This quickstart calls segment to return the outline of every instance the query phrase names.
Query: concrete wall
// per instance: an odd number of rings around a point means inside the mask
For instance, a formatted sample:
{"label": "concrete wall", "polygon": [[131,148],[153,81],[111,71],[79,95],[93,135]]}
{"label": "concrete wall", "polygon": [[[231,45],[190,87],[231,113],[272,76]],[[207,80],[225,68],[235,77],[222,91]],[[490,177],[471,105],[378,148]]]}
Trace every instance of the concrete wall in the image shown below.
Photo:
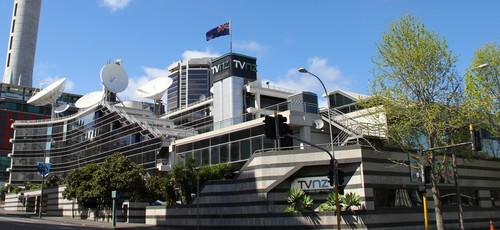
{"label": "concrete wall", "polygon": [[[75,200],[68,200],[63,198],[62,194],[66,186],[58,186],[60,187],[49,188],[44,190],[44,200],[42,212],[43,215],[54,216],[59,216],[82,219],[89,219],[97,221],[111,222],[111,210],[94,210],[80,207]],[[30,190],[28,191],[23,191],[17,194],[13,193],[6,194],[6,197],[4,209],[7,211],[38,213],[39,205],[40,190]],[[149,203],[124,202],[127,206],[127,211],[126,214],[121,205],[117,209],[117,222],[125,222],[125,214],[128,223],[145,223],[145,208]],[[26,198],[24,204],[21,198],[21,194]]]}
{"label": "concrete wall", "polygon": [[[192,204],[183,206],[147,206],[146,211],[146,224],[174,227],[180,229],[193,229],[199,224],[204,229],[249,229],[258,227],[258,229],[336,229],[336,219],[331,212],[310,212],[302,215],[283,213],[287,206],[286,197],[293,178],[326,174],[328,170],[329,156],[324,152],[317,152],[313,150],[290,151],[255,153],[241,170],[239,175],[233,180],[210,182],[203,187],[199,196]],[[410,182],[409,168],[393,163],[397,161],[407,161],[409,156],[405,153],[390,151],[377,151],[359,146],[344,146],[335,148],[335,156],[341,168],[345,171],[347,184],[345,191],[360,195],[362,204],[353,211],[342,211],[341,229],[424,229],[423,209],[417,206],[411,207],[375,207],[374,189],[383,188],[400,188],[417,189],[419,184]],[[499,178],[492,172],[500,167],[500,162],[486,161],[477,161],[471,162],[459,160],[459,172],[462,176],[460,183],[465,189],[470,189],[469,179],[475,178],[479,197],[479,206],[464,206],[465,229],[484,229],[489,226],[489,220],[500,221],[500,207],[493,207],[485,201],[490,199],[489,189],[500,189]],[[445,206],[442,211],[447,229],[458,229],[457,208],[452,206]],[[435,229],[435,220],[431,192],[427,191],[430,229]],[[311,194],[315,208],[326,200],[326,193]],[[445,184],[444,188],[454,186]]]}
{"label": "concrete wall", "polygon": [[[286,197],[294,178],[326,175],[329,168],[329,157],[325,152],[310,150],[291,150],[287,151],[255,153],[233,180],[214,181],[206,183],[201,189],[199,196],[190,205],[174,206],[147,206],[143,203],[139,204],[127,203],[127,222],[143,221],[147,224],[179,229],[193,229],[199,224],[204,229],[249,229],[258,227],[260,229],[308,229],[312,228],[325,229],[336,229],[336,219],[331,212],[312,212],[301,214],[284,213],[284,209],[289,205],[286,201]],[[342,229],[423,229],[423,209],[417,206],[407,207],[380,207],[375,204],[376,196],[373,191],[382,188],[416,189],[419,185],[411,182],[408,168],[393,162],[407,160],[407,154],[393,151],[377,151],[357,145],[337,147],[334,152],[340,166],[345,172],[347,185],[344,191],[357,193],[361,198],[361,206],[351,211],[342,211]],[[459,159],[458,164],[460,176],[459,184],[463,190],[477,190],[478,206],[463,206],[464,213],[465,229],[487,229],[490,220],[500,223],[500,206],[492,206],[492,191],[500,191],[499,160],[479,160],[471,161]],[[79,209],[76,203],[62,198],[63,187],[45,189],[47,204],[46,215],[63,216],[75,218],[90,218],[103,221],[110,221],[109,214],[103,213],[95,214],[90,210]],[[443,215],[447,229],[458,229],[457,206],[444,206]],[[23,206],[19,199],[19,194],[7,194],[4,209],[12,211],[25,211],[31,206]],[[435,229],[433,205],[431,194],[428,189],[429,222],[431,229]],[[327,193],[311,193],[315,208],[326,200]],[[24,196],[37,197],[41,191],[24,191]],[[454,189],[454,185],[440,184],[440,189]]]}

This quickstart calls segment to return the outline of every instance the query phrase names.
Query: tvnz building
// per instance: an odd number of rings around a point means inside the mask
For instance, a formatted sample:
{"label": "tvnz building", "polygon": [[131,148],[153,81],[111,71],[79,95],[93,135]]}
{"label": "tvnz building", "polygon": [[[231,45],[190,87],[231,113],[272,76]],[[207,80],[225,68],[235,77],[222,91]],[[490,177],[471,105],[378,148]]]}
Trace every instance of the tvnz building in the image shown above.
{"label": "tvnz building", "polygon": [[[227,162],[233,166],[235,177],[231,180],[209,182],[203,186],[191,205],[171,207],[157,206],[146,208],[146,224],[192,229],[201,222],[204,229],[247,228],[258,223],[261,229],[292,228],[299,229],[312,227],[331,228],[337,226],[331,212],[322,212],[303,216],[287,215],[283,211],[289,204],[284,200],[290,188],[301,188],[313,197],[315,208],[326,199],[326,194],[332,189],[325,181],[329,169],[330,156],[323,151],[310,146],[307,142],[329,149],[333,141],[334,155],[346,175],[345,190],[361,196],[360,207],[354,207],[355,213],[343,211],[342,228],[353,227],[367,229],[419,229],[423,228],[422,211],[423,202],[418,192],[419,184],[412,181],[408,167],[396,166],[393,161],[408,161],[408,154],[391,147],[384,141],[386,128],[383,113],[376,116],[357,104],[358,100],[367,96],[341,90],[328,92],[331,111],[318,108],[317,95],[309,92],[295,92],[259,83],[257,76],[256,59],[245,55],[231,53],[210,60],[209,73],[210,95],[162,114],[154,114],[144,102],[123,102],[101,101],[72,115],[53,120],[17,121],[13,124],[14,131],[11,171],[11,184],[18,184],[28,181],[38,181],[42,177],[35,175],[34,162],[41,161],[52,163],[52,173],[63,176],[72,169],[91,162],[100,162],[111,153],[120,152],[136,163],[140,163],[152,174],[161,170],[171,170],[173,165],[193,156],[198,166]],[[496,218],[500,212],[498,177],[493,173],[500,162],[479,160],[473,166],[459,158],[458,167],[464,172],[459,183],[463,197],[466,228],[481,227],[486,218]],[[276,141],[264,137],[264,115],[279,114],[287,118],[292,134],[300,140],[282,139],[279,149]],[[458,225],[455,217],[456,193],[454,184],[440,184],[444,208],[445,224],[450,227]]]}

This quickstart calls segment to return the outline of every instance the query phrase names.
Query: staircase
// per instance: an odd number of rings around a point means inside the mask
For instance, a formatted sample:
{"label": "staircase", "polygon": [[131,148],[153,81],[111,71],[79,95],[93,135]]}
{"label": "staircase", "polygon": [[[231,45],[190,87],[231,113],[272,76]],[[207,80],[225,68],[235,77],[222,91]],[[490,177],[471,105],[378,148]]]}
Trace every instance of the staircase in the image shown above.
{"label": "staircase", "polygon": [[330,108],[331,121],[329,121],[328,114],[328,109],[325,109],[319,113],[321,113],[323,120],[327,121],[340,130],[339,134],[335,137],[333,141],[334,145],[339,146],[346,145],[349,141],[366,137],[372,137],[385,138],[385,128],[381,124],[361,122],[352,118],[348,116],[340,110],[334,108]]}

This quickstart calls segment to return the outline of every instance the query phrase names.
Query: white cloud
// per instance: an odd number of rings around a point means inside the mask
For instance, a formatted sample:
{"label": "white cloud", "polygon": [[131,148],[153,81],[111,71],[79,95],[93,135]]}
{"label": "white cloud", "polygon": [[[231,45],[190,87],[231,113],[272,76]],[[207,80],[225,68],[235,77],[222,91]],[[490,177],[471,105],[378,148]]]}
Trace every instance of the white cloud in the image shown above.
{"label": "white cloud", "polygon": [[[164,68],[165,69],[160,68],[148,67],[142,67],[144,74],[140,76],[136,77],[130,77],[128,86],[126,90],[118,94],[120,100],[127,100],[142,101],[153,102],[149,99],[141,98],[135,95],[135,91],[140,87],[145,84],[149,81],[156,78],[161,77],[168,77],[169,75],[168,67]],[[222,56],[218,53],[213,51],[209,48],[205,48],[207,49],[204,51],[188,50],[183,52],[182,59],[185,60],[193,58],[208,57],[215,57]],[[165,103],[166,97],[166,93],[163,98]]]}
{"label": "white cloud", "polygon": [[[61,79],[66,77],[56,76],[54,77],[46,77],[42,79],[38,82],[38,86],[36,85],[34,85],[34,87],[38,87],[41,89],[43,89],[60,79]],[[64,92],[72,91],[74,88],[75,87],[75,83],[67,78],[66,79],[64,85]]]}
{"label": "white cloud", "polygon": [[290,37],[285,37],[283,41],[283,44],[286,45],[290,45],[295,43],[294,39]]}
{"label": "white cloud", "polygon": [[257,55],[257,56],[261,56],[267,53],[267,48],[257,42],[253,41],[241,41],[234,43],[234,48],[242,51],[246,51],[243,53],[253,53]]}
{"label": "white cloud", "polygon": [[222,55],[214,51],[209,48],[205,48],[207,49],[204,51],[188,50],[183,52],[182,57],[183,60],[187,60],[192,58],[211,57],[217,57]]}
{"label": "white cloud", "polygon": [[133,0],[101,0],[101,5],[111,10],[111,12],[114,12],[118,10],[123,9],[129,5],[129,3]]}
{"label": "white cloud", "polygon": [[[284,76],[278,76],[276,81],[265,79],[263,81],[269,81],[271,86],[274,86],[283,88],[296,90],[298,92],[307,91],[315,93],[318,95],[320,106],[326,106],[326,100],[322,97],[324,94],[324,90],[320,82],[311,75],[298,72],[298,68],[293,68],[288,70]],[[328,60],[320,57],[313,57],[308,60],[309,65],[305,69],[319,77],[324,84],[327,91],[330,92],[339,89],[345,89],[349,85],[349,81],[343,77],[339,68],[335,66],[331,66],[328,62]]]}
{"label": "white cloud", "polygon": [[[124,101],[128,100],[141,101],[153,102],[152,100],[139,97],[135,95],[135,91],[140,87],[148,82],[153,79],[160,77],[165,77],[169,75],[168,69],[162,69],[150,67],[142,67],[144,71],[144,75],[138,76],[140,77],[129,78],[129,83],[127,88],[122,92],[118,94],[119,98],[120,99]],[[166,95],[165,94],[164,99],[165,100],[166,99]]]}

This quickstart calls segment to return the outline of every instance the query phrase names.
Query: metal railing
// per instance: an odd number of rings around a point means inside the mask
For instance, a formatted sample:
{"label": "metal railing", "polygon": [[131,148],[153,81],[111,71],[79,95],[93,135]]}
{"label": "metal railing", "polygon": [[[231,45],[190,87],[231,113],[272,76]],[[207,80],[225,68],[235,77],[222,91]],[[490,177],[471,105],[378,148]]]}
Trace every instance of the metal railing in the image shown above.
{"label": "metal railing", "polygon": [[[348,131],[355,135],[361,135],[376,136],[385,137],[386,131],[383,124],[377,124],[365,122],[361,122],[348,116],[339,110],[334,108],[330,110],[333,115],[331,120],[342,127],[342,128]],[[324,119],[328,120],[327,114],[327,110],[325,110],[320,113]]]}

